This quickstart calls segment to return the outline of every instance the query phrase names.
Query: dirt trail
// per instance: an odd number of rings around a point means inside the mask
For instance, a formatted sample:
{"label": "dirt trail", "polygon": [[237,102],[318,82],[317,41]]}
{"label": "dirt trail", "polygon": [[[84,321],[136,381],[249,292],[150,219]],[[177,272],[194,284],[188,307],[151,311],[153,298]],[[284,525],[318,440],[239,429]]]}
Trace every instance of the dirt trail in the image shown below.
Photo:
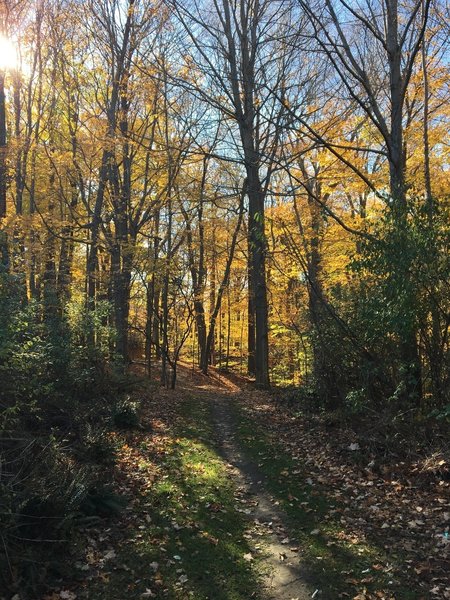
{"label": "dirt trail", "polygon": [[258,469],[257,465],[248,459],[239,447],[235,437],[235,425],[230,405],[232,401],[238,399],[241,389],[229,380],[210,380],[190,391],[210,402],[215,426],[217,443],[229,470],[230,475],[236,483],[240,495],[246,508],[245,513],[253,524],[255,532],[254,542],[255,553],[259,551],[261,556],[268,599],[279,600],[304,600],[315,597],[314,590],[306,582],[306,578],[300,563],[298,547],[296,541],[290,538],[288,530],[284,526],[285,516],[280,508],[274,504],[273,500],[264,487],[264,479]]}

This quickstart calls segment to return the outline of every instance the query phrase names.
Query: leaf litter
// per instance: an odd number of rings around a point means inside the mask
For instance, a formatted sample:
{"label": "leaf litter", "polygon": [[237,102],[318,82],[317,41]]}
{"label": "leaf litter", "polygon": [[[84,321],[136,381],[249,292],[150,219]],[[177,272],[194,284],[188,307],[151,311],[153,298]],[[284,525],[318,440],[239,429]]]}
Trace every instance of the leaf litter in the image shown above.
{"label": "leaf litter", "polygon": [[[368,591],[374,573],[383,572],[394,580],[400,578],[423,593],[422,598],[450,600],[449,574],[450,522],[449,482],[445,474],[449,464],[440,455],[429,462],[423,459],[407,460],[388,460],[380,464],[379,457],[366,446],[363,439],[344,429],[334,430],[331,436],[323,422],[291,415],[275,409],[264,392],[239,392],[239,399],[252,419],[298,463],[300,468],[280,472],[280,478],[299,477],[315,493],[320,490],[335,502],[323,520],[338,519],[341,527],[335,538],[356,545],[363,540],[376,540],[395,560],[374,562],[369,571],[347,575],[348,591],[339,596],[355,600],[393,598],[386,590]],[[162,465],[171,445],[176,444],[172,431],[179,417],[173,401],[176,396],[162,390],[148,400],[148,431],[128,432],[122,441],[115,476],[115,490],[129,498],[129,503],[120,519],[112,523],[104,521],[78,532],[84,539],[84,549],[73,562],[80,576],[46,595],[44,600],[83,600],[90,597],[90,590],[107,586],[114,571],[126,573],[123,586],[128,597],[152,598],[168,594],[168,589],[161,570],[181,562],[182,555],[174,555],[174,561],[167,556],[168,532],[159,532],[151,541],[158,551],[158,559],[148,563],[145,575],[120,560],[116,552],[125,539],[137,548],[149,542],[145,535],[151,526],[155,506],[147,502],[148,494],[157,481],[167,478]],[[256,541],[269,531],[277,530],[284,546],[288,548],[291,540],[278,522],[260,522],[256,518],[245,536],[252,540],[253,551],[243,554],[243,560],[250,564],[261,549]],[[192,522],[181,525],[175,520],[171,520],[171,530],[176,533],[186,527],[208,541],[213,546],[218,543],[218,538],[203,530],[196,521],[197,507],[192,507]],[[244,496],[246,491],[237,489],[235,496],[237,503],[235,508],[247,518],[251,516],[256,501]],[[205,502],[204,506],[217,518],[226,510],[218,502]],[[286,500],[307,512],[312,510],[306,502],[290,494]],[[183,572],[176,574],[174,585],[182,588],[190,583],[188,576]],[[269,453],[261,453],[260,464],[270,459]],[[310,535],[321,536],[321,529],[312,529]],[[293,546],[288,550],[301,554],[301,547]],[[229,477],[233,478],[233,465],[228,465]],[[310,597],[321,597],[319,588]],[[279,557],[280,562],[287,560],[282,551]],[[280,505],[276,497],[271,499],[274,506]],[[438,474],[434,477],[426,477],[430,472]],[[143,523],[136,526],[137,519]]]}

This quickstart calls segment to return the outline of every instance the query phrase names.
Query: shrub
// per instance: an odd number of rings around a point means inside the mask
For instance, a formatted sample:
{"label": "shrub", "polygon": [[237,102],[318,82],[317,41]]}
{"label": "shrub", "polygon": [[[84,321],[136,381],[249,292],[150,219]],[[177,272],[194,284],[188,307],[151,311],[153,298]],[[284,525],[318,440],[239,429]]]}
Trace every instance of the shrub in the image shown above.
{"label": "shrub", "polygon": [[[50,567],[55,570],[62,550],[67,548],[77,522],[88,514],[106,516],[116,514],[121,502],[103,486],[111,477],[108,467],[114,463],[116,447],[107,429],[112,424],[110,399],[130,384],[125,376],[114,377],[108,363],[110,331],[104,324],[105,305],[100,308],[104,312],[91,316],[98,328],[95,348],[88,344],[86,331],[89,321],[83,309],[72,303],[65,313],[58,311],[46,316],[42,305],[35,301],[24,303],[9,282],[8,276],[2,275],[0,281],[0,409],[2,416],[0,423],[0,526],[0,589],[19,590],[23,597],[37,598],[42,590],[42,584]],[[114,422],[123,428],[138,425],[137,407],[128,399],[114,407]]]}
{"label": "shrub", "polygon": [[299,412],[317,412],[322,409],[322,405],[318,396],[315,391],[313,386],[309,385],[303,385],[301,386],[289,386],[276,391],[275,396],[275,405],[280,408],[288,409]]}
{"label": "shrub", "polygon": [[111,465],[115,464],[117,456],[117,442],[106,429],[102,428],[98,429],[87,422],[84,427],[77,453],[78,460],[84,463],[95,463],[103,465]]}
{"label": "shrub", "polygon": [[117,403],[114,408],[112,417],[114,425],[119,429],[133,429],[138,427],[140,423],[139,412],[139,406],[137,402],[131,401],[128,396]]}

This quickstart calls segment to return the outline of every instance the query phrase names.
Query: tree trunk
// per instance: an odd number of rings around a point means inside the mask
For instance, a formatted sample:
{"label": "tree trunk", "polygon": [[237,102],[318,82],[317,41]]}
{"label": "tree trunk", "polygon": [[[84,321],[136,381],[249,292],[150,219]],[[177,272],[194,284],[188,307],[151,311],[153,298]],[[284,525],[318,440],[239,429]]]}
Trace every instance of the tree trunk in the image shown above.
{"label": "tree trunk", "polygon": [[[398,9],[397,0],[391,0],[388,4],[387,31],[386,37],[390,79],[391,118],[388,156],[389,160],[390,190],[394,221],[394,225],[398,232],[400,240],[408,245],[407,201],[405,175],[406,163],[406,150],[404,146],[403,133],[404,90],[405,81],[402,75],[401,64],[402,56],[401,49],[398,43]],[[400,344],[400,353],[404,369],[405,395],[409,398],[422,397],[422,378],[416,326],[414,324],[414,316],[410,313],[407,328],[401,335]],[[416,294],[414,287],[410,282],[412,265],[408,259],[409,253],[406,248],[405,261],[399,274],[404,280],[411,296]],[[412,296],[407,302],[414,305],[415,300]]]}
{"label": "tree trunk", "polygon": [[256,386],[263,388],[270,388],[269,371],[268,332],[268,312],[265,259],[266,247],[266,242],[264,224],[264,196],[256,169],[249,163],[247,167],[249,210],[250,258],[251,262],[255,321],[255,370]]}
{"label": "tree trunk", "polygon": [[0,262],[0,272],[9,272],[9,266],[8,236],[3,227],[3,221],[6,215],[7,172],[6,157],[7,146],[6,127],[6,99],[4,86],[5,82],[5,72],[0,70]]}
{"label": "tree trunk", "polygon": [[250,235],[248,238],[248,259],[247,263],[248,283],[248,290],[247,311],[248,317],[247,321],[248,325],[247,332],[247,371],[249,376],[254,376],[256,371],[255,360],[255,314],[254,299],[252,267],[250,244]]}
{"label": "tree trunk", "polygon": [[[213,322],[213,316],[216,299],[216,272],[217,268],[216,251],[216,245],[215,230],[213,231],[212,248],[211,270],[210,281],[209,310],[209,327],[211,332],[211,325]],[[201,368],[204,374],[207,374],[208,364],[215,366],[216,362],[216,339],[215,332],[213,327],[212,335],[208,334],[207,339],[207,343],[205,361]]]}

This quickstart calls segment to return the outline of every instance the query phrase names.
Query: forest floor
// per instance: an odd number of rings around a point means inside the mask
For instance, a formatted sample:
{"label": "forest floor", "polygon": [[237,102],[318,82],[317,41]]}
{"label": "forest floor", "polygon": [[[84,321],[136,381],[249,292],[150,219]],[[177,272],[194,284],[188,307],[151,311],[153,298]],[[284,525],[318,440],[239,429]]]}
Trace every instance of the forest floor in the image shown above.
{"label": "forest floor", "polygon": [[121,600],[145,598],[211,600],[268,600],[405,599],[450,599],[449,566],[449,485],[444,457],[432,455],[426,461],[415,456],[383,459],[370,436],[323,418],[301,415],[275,403],[268,393],[256,391],[241,378],[213,374],[208,378],[183,366],[176,391],[155,389],[140,392],[143,401],[142,428],[119,436],[120,450],[115,472],[115,491],[129,501],[121,516],[113,520],[103,520],[83,529],[73,549],[73,575],[45,596],[45,600]]}

